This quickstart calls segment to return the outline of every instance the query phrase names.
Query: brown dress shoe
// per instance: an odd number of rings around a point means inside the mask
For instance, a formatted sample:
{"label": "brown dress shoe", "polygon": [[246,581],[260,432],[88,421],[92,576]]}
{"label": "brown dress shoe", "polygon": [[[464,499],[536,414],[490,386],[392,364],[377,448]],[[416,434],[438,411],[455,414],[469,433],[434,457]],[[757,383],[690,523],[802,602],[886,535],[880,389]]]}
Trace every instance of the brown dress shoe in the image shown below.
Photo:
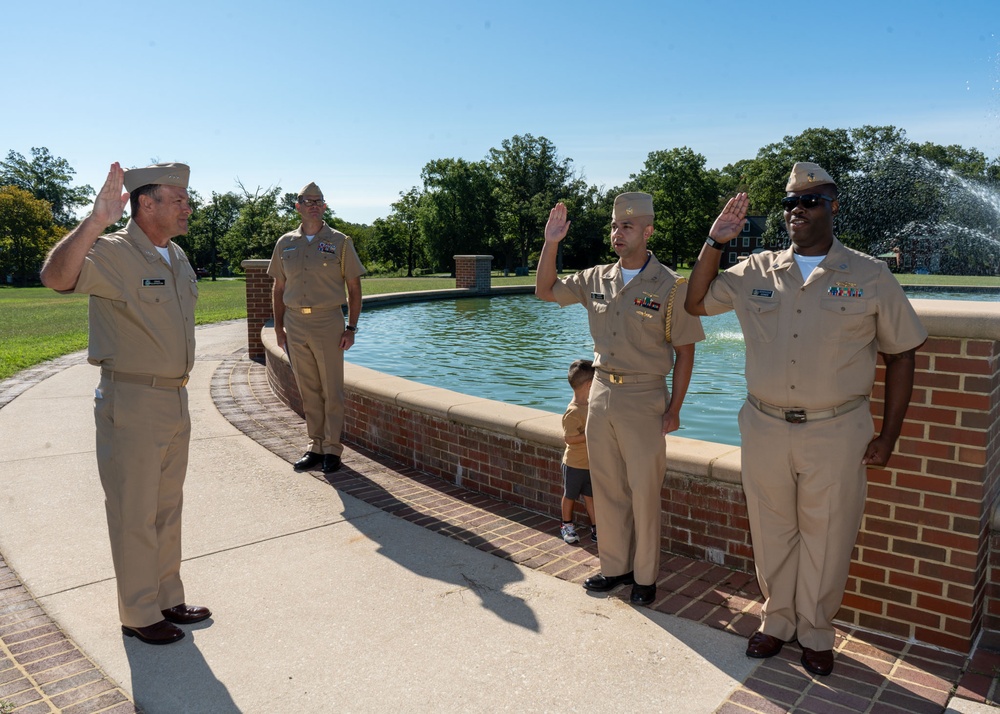
{"label": "brown dress shoe", "polygon": [[210,617],[212,613],[208,608],[200,606],[193,606],[182,603],[169,609],[161,611],[165,619],[174,624],[191,624],[200,622]]}
{"label": "brown dress shoe", "polygon": [[161,645],[170,644],[184,638],[185,634],[183,630],[164,620],[145,627],[131,627],[122,625],[121,629],[125,636],[134,637],[147,644],[154,645]]}
{"label": "brown dress shoe", "polygon": [[753,658],[769,658],[779,654],[785,642],[775,637],[771,636],[757,630],[749,639],[746,655]]}
{"label": "brown dress shoe", "polygon": [[834,664],[833,650],[827,650],[817,651],[802,646],[801,663],[806,670],[816,675],[825,676],[831,674]]}

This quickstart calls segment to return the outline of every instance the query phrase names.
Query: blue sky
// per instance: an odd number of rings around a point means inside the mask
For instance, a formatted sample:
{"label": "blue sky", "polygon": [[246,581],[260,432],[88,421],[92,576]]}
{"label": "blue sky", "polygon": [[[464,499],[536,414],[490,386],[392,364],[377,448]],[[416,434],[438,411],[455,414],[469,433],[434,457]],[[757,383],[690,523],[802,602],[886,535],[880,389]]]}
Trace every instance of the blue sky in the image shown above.
{"label": "blue sky", "polygon": [[338,216],[361,223],[386,215],[400,192],[420,183],[420,170],[430,160],[452,156],[476,161],[516,133],[547,137],[589,182],[611,189],[639,170],[649,152],[688,145],[715,167],[754,156],[760,147],[812,127],[848,128],[868,124],[901,126],[912,140],[977,147],[993,159],[1000,154],[1000,3],[994,0],[792,3],[709,0],[631,2],[479,0],[242,2],[177,0],[132,4],[59,0],[45,3],[10,2],[3,11],[3,46],[8,65],[0,80],[0,153],[45,146],[76,168],[76,182],[99,187],[112,160],[136,167],[157,161],[184,161],[192,166],[191,186],[205,196],[243,186],[295,190],[315,180]]}

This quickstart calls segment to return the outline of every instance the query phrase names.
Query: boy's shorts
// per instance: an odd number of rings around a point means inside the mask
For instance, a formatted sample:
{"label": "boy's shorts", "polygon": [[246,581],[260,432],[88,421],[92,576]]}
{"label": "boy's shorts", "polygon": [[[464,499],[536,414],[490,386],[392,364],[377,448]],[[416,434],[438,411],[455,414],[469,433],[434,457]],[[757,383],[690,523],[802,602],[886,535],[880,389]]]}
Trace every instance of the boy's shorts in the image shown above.
{"label": "boy's shorts", "polygon": [[588,469],[582,469],[569,466],[564,463],[561,464],[564,486],[564,497],[573,500],[577,500],[580,495],[592,497],[593,495],[590,472]]}

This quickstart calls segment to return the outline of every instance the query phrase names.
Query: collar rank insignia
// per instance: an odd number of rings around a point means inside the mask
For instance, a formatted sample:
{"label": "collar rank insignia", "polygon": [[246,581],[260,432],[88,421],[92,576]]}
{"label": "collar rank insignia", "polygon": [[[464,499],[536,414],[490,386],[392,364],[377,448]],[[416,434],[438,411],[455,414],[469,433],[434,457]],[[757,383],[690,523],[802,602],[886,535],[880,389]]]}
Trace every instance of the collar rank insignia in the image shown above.
{"label": "collar rank insignia", "polygon": [[648,308],[655,311],[659,311],[660,307],[660,303],[654,302],[649,296],[642,298],[637,298],[634,300],[634,304],[639,307]]}

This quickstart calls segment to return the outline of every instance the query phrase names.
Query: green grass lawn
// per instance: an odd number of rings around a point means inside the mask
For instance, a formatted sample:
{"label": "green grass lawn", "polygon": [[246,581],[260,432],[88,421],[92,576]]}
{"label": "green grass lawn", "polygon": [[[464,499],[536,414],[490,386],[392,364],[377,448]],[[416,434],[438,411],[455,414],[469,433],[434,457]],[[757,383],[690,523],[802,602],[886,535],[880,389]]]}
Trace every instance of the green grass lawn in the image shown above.
{"label": "green grass lawn", "polygon": [[[60,295],[46,288],[22,288],[0,287],[0,379],[5,379],[22,370],[56,357],[87,348],[87,297],[80,295]],[[245,282],[241,279],[212,281],[200,280],[196,316],[197,325],[246,318]],[[362,284],[364,295],[426,290],[453,289],[456,281],[445,273],[423,277],[364,278]],[[1000,287],[1000,277],[984,277],[917,275],[897,275],[903,285],[981,286]],[[532,285],[535,276],[506,277],[494,272],[493,285]],[[682,270],[686,276],[690,271]]]}

